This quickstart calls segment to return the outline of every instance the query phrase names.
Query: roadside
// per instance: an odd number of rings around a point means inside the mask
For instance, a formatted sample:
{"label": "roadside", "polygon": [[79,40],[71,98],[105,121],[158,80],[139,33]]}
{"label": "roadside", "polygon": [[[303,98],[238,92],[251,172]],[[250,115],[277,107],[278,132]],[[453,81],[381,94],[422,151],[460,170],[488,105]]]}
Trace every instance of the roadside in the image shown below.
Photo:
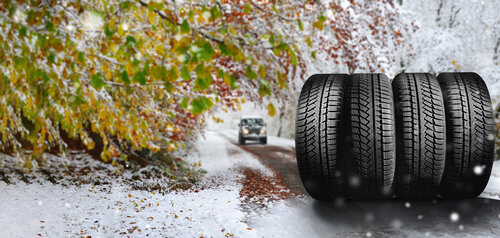
{"label": "roadside", "polygon": [[[438,200],[425,202],[389,201],[319,203],[306,195],[302,187],[296,166],[293,140],[270,137],[267,145],[252,144],[241,146],[236,143],[237,132],[232,131],[207,131],[204,138],[200,139],[192,152],[186,159],[187,163],[195,164],[207,171],[202,180],[195,186],[186,190],[180,189],[164,194],[135,189],[129,184],[117,181],[88,184],[53,183],[46,179],[26,184],[19,175],[9,177],[13,185],[0,180],[0,237],[66,237],[82,236],[101,237],[118,236],[141,237],[330,237],[384,237],[389,236],[412,237],[432,236],[449,237],[496,236],[500,233],[500,201],[481,198],[464,201],[442,201]],[[490,182],[482,197],[500,199],[500,163],[496,161]],[[99,164],[99,172],[80,176],[111,177],[113,166]],[[81,158],[74,169],[85,168],[85,159]],[[163,183],[152,177],[146,182],[153,183]]]}
{"label": "roadside", "polygon": [[[19,175],[9,176],[11,185],[0,180],[0,237],[71,237],[80,236],[100,237],[119,236],[142,237],[222,237],[226,236],[247,237],[258,237],[256,231],[248,226],[245,222],[247,214],[242,211],[240,192],[244,186],[240,182],[244,177],[241,172],[241,168],[252,168],[262,174],[272,177],[272,172],[263,166],[249,154],[232,145],[213,132],[207,132],[206,137],[197,143],[197,150],[185,159],[190,163],[201,165],[207,172],[203,179],[196,186],[186,190],[173,191],[164,195],[159,193],[135,189],[127,184],[111,179],[109,183],[87,184],[52,183],[44,178],[30,183],[24,183]],[[109,165],[100,165],[103,169],[95,170],[97,174],[89,174],[86,176],[111,176],[113,167]],[[87,160],[81,159],[81,166],[89,166],[82,163]]]}

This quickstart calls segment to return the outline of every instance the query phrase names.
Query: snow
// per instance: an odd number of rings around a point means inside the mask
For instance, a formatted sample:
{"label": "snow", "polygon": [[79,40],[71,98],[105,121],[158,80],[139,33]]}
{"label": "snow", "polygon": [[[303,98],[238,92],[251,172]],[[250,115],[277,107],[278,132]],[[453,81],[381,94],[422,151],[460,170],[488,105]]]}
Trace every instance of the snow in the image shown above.
{"label": "snow", "polygon": [[90,30],[98,30],[102,28],[104,24],[104,22],[102,16],[99,15],[99,13],[93,11],[91,12],[86,12],[83,19],[83,25],[85,29]]}
{"label": "snow", "polygon": [[500,161],[494,161],[493,166],[490,178],[488,183],[484,191],[480,196],[480,197],[493,199],[500,200]]}
{"label": "snow", "polygon": [[[206,137],[198,141],[197,145],[199,152],[199,158],[202,162],[203,168],[207,170],[207,176],[216,176],[222,174],[234,174],[232,170],[246,167],[258,170],[265,174],[265,175],[272,176],[273,172],[263,165],[254,157],[237,146],[228,142],[228,141],[219,136],[218,132],[212,131],[206,131]],[[196,162],[198,156],[193,156],[193,157],[187,159]],[[232,155],[228,155],[228,151],[232,153]]]}
{"label": "snow", "polygon": [[3,193],[0,197],[0,237],[33,237],[40,233],[43,237],[73,237],[82,235],[96,237],[120,236],[143,237],[147,235],[154,237],[189,237],[212,236],[221,237],[232,234],[237,237],[256,237],[256,231],[252,229],[244,222],[246,214],[240,210],[239,192],[242,186],[237,182],[242,176],[235,171],[241,166],[248,166],[256,168],[266,173],[272,173],[247,153],[239,156],[240,151],[235,152],[237,156],[230,156],[227,152],[238,148],[223,139],[214,132],[206,132],[206,138],[198,141],[198,151],[188,158],[192,161],[200,162],[207,173],[204,180],[204,189],[173,192],[165,195],[139,190],[133,190],[119,183],[95,186],[91,185],[71,186],[52,184],[46,181],[29,184],[18,181],[13,186],[0,181],[0,189]]}
{"label": "snow", "polygon": [[[341,200],[331,203],[321,203],[305,195],[286,200],[280,200],[252,210],[244,209],[239,193],[242,187],[239,181],[243,176],[238,172],[245,167],[255,168],[270,176],[273,172],[264,166],[252,155],[234,144],[235,130],[208,131],[195,145],[195,151],[186,158],[191,163],[200,163],[207,172],[201,186],[164,195],[157,193],[131,189],[128,185],[117,182],[106,185],[71,185],[53,184],[43,180],[29,184],[17,180],[14,186],[0,181],[0,237],[33,237],[39,234],[43,237],[71,237],[80,236],[103,237],[202,237],[221,237],[233,235],[237,237],[323,237],[330,235],[352,237],[383,237],[387,236],[418,237],[422,235],[447,237],[466,236],[486,236],[492,232],[499,232],[500,204],[500,161],[495,162],[490,182],[482,196],[497,199],[493,200],[480,198],[469,201],[431,201],[416,202],[400,201],[348,202]],[[293,140],[270,137],[268,142],[273,146],[293,147]]]}

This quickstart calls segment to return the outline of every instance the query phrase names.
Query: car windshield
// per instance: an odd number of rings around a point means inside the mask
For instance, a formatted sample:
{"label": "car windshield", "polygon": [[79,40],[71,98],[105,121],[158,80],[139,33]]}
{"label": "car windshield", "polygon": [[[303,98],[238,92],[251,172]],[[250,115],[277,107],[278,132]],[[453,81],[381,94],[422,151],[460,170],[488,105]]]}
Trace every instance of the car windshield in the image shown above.
{"label": "car windshield", "polygon": [[263,126],[264,122],[263,123],[263,119],[257,118],[246,118],[248,119],[243,119],[241,120],[241,124],[244,126]]}

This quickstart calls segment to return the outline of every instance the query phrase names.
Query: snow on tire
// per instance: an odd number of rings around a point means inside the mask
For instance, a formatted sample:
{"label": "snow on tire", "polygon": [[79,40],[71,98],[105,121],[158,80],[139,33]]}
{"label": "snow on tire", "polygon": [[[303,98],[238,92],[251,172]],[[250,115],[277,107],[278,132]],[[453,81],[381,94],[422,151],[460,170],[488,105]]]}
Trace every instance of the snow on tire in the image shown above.
{"label": "snow on tire", "polygon": [[444,170],[445,160],[445,136],[445,112],[441,90],[438,82],[433,75],[425,73],[403,73],[397,75],[392,83],[394,95],[396,118],[397,155],[396,164],[395,192],[397,197],[401,199],[432,199],[437,195]]}
{"label": "snow on tire", "polygon": [[383,74],[354,74],[349,77],[346,95],[346,115],[347,133],[345,133],[345,156],[348,174],[347,180],[349,197],[355,199],[374,199],[387,198],[392,196],[392,189],[395,167],[395,135],[393,94],[389,79]]}
{"label": "snow on tire", "polygon": [[494,154],[494,126],[493,111],[490,96],[487,88],[481,77],[475,73],[441,73],[437,78],[441,86],[444,99],[446,115],[447,141],[447,148],[445,169],[440,194],[445,198],[459,199],[462,198],[474,198],[481,194],[488,182],[491,173]]}
{"label": "snow on tire", "polygon": [[299,173],[306,191],[315,199],[326,201],[336,198],[343,197],[345,192],[341,156],[340,137],[342,128],[341,123],[341,114],[343,106],[344,88],[345,82],[348,75],[344,74],[317,74],[311,76],[305,83],[301,92],[298,105],[296,121],[296,154]]}

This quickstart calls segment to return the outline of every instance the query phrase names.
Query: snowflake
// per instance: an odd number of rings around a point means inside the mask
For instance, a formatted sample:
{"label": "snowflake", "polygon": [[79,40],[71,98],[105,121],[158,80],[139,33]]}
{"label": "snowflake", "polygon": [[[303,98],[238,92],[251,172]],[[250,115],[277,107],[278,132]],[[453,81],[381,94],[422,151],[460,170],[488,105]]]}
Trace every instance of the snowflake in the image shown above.
{"label": "snowflake", "polygon": [[450,220],[453,222],[457,222],[460,218],[459,214],[455,212],[452,212],[450,215]]}
{"label": "snowflake", "polygon": [[476,165],[473,170],[476,175],[478,175],[478,176],[483,174],[484,170],[487,167],[483,165]]}

